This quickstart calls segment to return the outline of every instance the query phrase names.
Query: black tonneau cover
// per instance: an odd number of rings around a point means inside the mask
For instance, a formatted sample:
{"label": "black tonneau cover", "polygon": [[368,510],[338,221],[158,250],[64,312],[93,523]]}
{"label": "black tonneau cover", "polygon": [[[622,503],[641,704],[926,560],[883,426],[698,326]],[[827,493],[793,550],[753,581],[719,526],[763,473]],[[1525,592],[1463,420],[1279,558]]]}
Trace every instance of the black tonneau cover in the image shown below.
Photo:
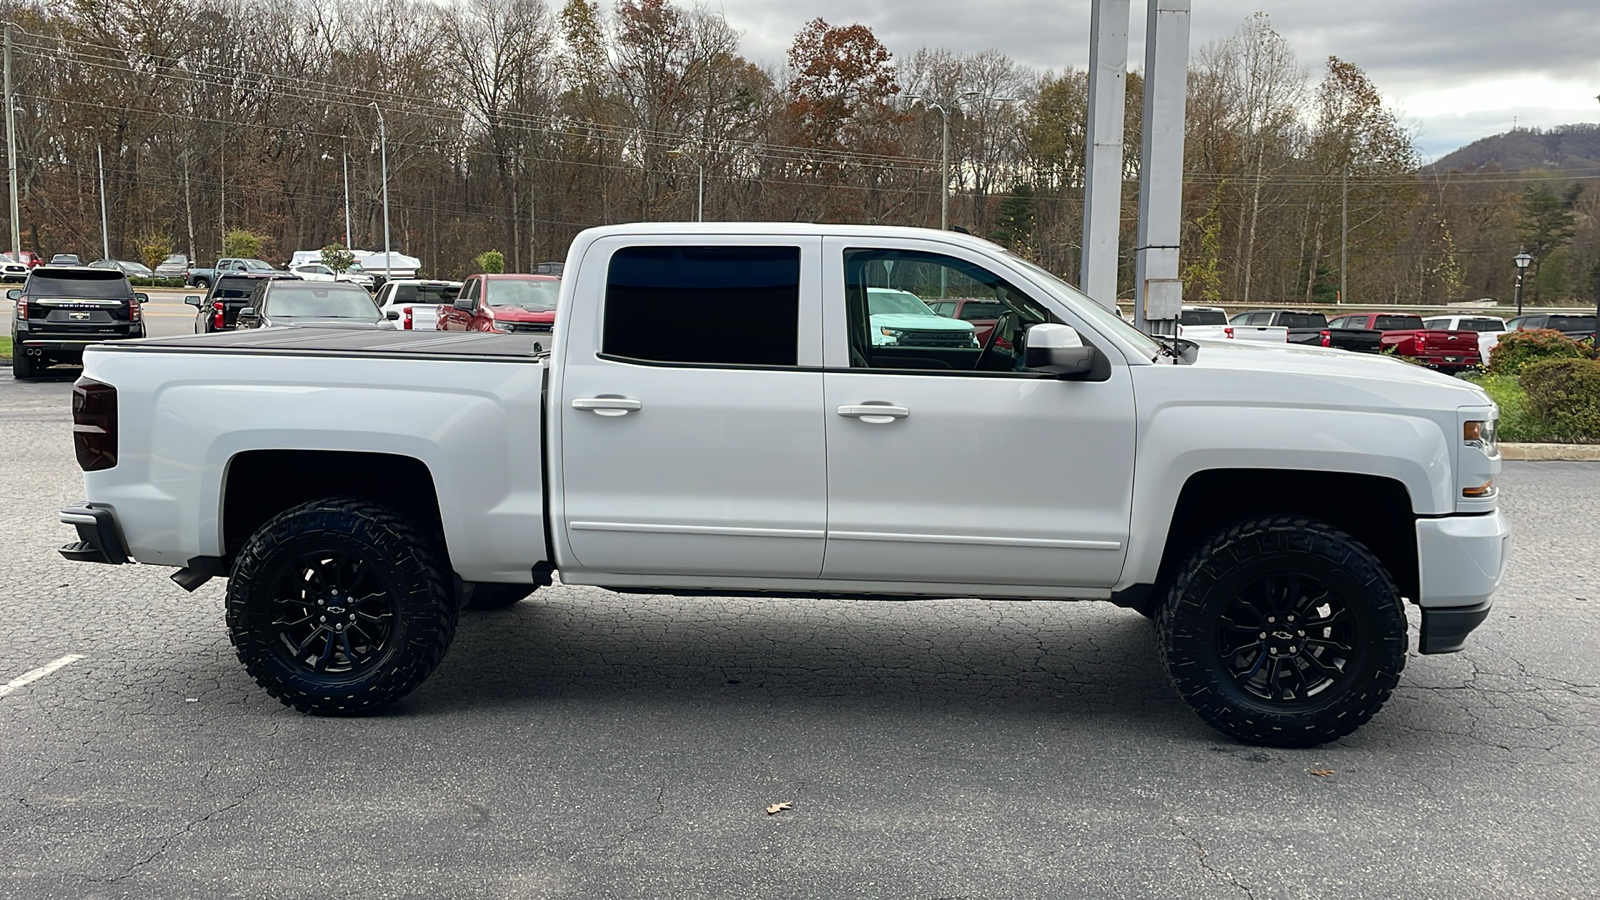
{"label": "black tonneau cover", "polygon": [[286,355],[342,355],[399,358],[468,358],[532,362],[544,359],[548,346],[536,351],[535,344],[548,345],[548,334],[495,334],[475,332],[424,332],[401,330],[353,329],[307,325],[243,330],[128,341],[94,346],[93,352],[108,350],[132,352],[211,352]]}

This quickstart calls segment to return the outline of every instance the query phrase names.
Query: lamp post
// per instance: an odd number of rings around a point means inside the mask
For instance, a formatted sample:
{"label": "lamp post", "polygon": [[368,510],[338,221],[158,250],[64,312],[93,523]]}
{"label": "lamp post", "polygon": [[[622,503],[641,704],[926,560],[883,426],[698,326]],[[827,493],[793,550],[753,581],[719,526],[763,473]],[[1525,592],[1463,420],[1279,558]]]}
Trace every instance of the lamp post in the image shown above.
{"label": "lamp post", "polygon": [[386,141],[386,127],[383,115],[377,103],[374,101],[369,104],[377,114],[380,130],[380,143],[382,174],[382,193],[384,217],[384,281],[389,282],[391,274],[391,252],[389,202],[387,180]]}
{"label": "lamp post", "polygon": [[1532,257],[1524,251],[1518,254],[1513,260],[1517,269],[1515,288],[1517,311],[1518,316],[1522,315],[1523,309],[1523,293],[1524,277],[1526,270],[1532,262]]}
{"label": "lamp post", "polygon": [[949,112],[946,105],[918,96],[911,96],[907,99],[921,101],[925,106],[935,108],[940,112],[942,119],[941,159],[941,209],[940,230],[948,230],[949,137]]}

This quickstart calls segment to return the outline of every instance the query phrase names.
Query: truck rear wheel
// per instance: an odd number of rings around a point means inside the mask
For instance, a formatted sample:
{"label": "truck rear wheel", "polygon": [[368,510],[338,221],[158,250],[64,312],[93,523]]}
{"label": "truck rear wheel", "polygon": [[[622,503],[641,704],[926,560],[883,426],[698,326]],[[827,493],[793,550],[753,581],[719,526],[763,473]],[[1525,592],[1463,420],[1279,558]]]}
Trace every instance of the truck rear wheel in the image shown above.
{"label": "truck rear wheel", "polygon": [[1318,521],[1274,516],[1240,523],[1216,534],[1189,554],[1171,583],[1157,617],[1157,641],[1162,663],[1178,692],[1209,725],[1245,743],[1284,747],[1310,747],[1348,735],[1373,716],[1392,693],[1404,664],[1408,628],[1395,582],[1373,553],[1348,534]]}
{"label": "truck rear wheel", "polygon": [[250,537],[239,554],[227,587],[226,611],[230,637],[245,668],[268,693],[303,713],[344,716],[366,714],[406,696],[426,679],[442,659],[455,633],[458,615],[451,583],[434,547],[422,537],[427,532],[394,510],[361,500],[327,499],[306,503],[276,515]]}

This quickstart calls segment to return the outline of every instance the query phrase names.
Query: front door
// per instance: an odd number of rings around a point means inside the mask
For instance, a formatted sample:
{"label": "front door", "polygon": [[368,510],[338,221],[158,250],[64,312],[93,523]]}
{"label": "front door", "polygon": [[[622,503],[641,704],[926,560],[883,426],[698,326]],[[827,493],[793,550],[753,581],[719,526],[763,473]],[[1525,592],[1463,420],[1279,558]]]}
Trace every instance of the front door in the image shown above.
{"label": "front door", "polygon": [[822,566],[826,505],[819,296],[820,238],[734,238],[710,235],[696,238],[608,238],[591,245],[578,277],[563,334],[586,351],[566,353],[559,395],[563,535],[582,570],[593,573],[800,578],[817,578]]}
{"label": "front door", "polygon": [[[1021,369],[1025,328],[1051,320],[1076,326],[1092,344],[1091,333],[1067,311],[1039,301],[984,265],[980,256],[940,244],[831,238],[825,242],[824,281],[828,372],[825,377],[829,514],[824,578],[929,584],[1108,588],[1118,580],[1126,552],[1132,487],[1135,412],[1129,370],[1116,356],[1104,381],[1064,381]],[[955,338],[931,307],[921,324],[917,308],[954,299],[997,304],[1003,312],[982,340]]]}

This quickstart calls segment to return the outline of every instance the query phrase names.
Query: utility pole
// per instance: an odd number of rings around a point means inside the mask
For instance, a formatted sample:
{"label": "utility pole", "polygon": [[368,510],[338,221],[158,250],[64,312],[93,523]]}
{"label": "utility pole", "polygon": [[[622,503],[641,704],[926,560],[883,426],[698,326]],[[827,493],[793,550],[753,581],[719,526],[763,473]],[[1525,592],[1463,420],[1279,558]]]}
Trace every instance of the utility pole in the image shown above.
{"label": "utility pole", "polygon": [[12,86],[11,69],[12,25],[7,23],[4,30],[4,95],[6,136],[9,178],[10,219],[11,227],[11,251],[13,261],[21,262],[19,197],[16,149],[16,130],[14,116],[15,110]]}
{"label": "utility pole", "polygon": [[369,105],[374,109],[378,116],[380,131],[380,141],[382,173],[382,190],[384,225],[384,282],[391,280],[391,245],[386,150],[386,126],[382,112],[377,103],[373,101]]}
{"label": "utility pole", "polygon": [[348,159],[347,148],[342,148],[342,163],[344,194],[345,247],[347,251],[352,249],[351,220],[349,194]]}
{"label": "utility pole", "polygon": [[1088,115],[1083,227],[1078,288],[1108,309],[1116,309],[1118,255],[1123,167],[1123,142],[1130,0],[1094,0],[1091,12]]}
{"label": "utility pole", "polygon": [[101,145],[97,143],[97,157],[99,172],[100,201],[102,225],[103,253],[102,259],[110,259],[109,246],[109,235],[107,221],[107,212],[106,195],[104,181],[103,151]]}
{"label": "utility pole", "polygon": [[1348,187],[1349,165],[1347,161],[1342,170],[1341,193],[1341,235],[1340,288],[1337,302],[1343,304],[1346,300],[1347,282],[1346,278],[1347,262],[1348,207]]}

